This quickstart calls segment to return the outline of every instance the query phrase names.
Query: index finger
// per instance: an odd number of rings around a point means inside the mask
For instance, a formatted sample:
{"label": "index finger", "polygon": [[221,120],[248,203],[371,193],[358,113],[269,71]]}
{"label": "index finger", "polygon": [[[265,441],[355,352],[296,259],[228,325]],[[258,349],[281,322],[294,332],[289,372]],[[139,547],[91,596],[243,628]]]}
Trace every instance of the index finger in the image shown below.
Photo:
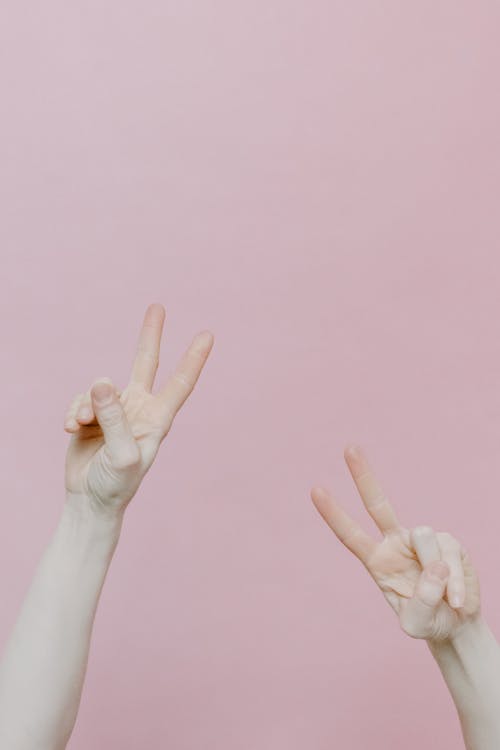
{"label": "index finger", "polygon": [[362,500],[368,512],[381,532],[385,534],[400,528],[400,524],[395,513],[378,481],[373,473],[365,455],[358,445],[350,445],[345,449],[344,457]]}
{"label": "index finger", "polygon": [[165,310],[162,304],[156,303],[152,303],[146,310],[134,360],[131,376],[131,382],[139,383],[143,385],[146,390],[150,392],[153,386],[154,380],[159,363],[159,356],[161,339],[165,315]]}

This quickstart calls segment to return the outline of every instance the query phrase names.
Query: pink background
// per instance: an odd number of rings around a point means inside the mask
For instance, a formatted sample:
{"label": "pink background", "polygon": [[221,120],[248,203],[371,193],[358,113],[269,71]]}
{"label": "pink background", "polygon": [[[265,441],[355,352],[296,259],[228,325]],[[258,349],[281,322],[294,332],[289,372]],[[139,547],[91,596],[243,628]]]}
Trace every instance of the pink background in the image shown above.
{"label": "pink background", "polygon": [[351,2],[278,0],[263,2],[24,2],[4,0],[0,12],[0,233],[3,279],[1,303],[3,455],[0,568],[2,572],[1,640],[3,644],[63,502],[64,412],[72,396],[103,374],[125,386],[144,310],[149,302],[162,301],[168,312],[158,383],[162,383],[194,332],[208,326],[217,336],[214,351],[199,386],[181,414],[128,514],[98,612],[81,712],[69,748],[174,748],[178,750],[329,750],[336,748],[457,748],[461,738],[453,706],[424,644],[407,638],[365,572],[325,527],[308,498],[311,485],[322,482],[334,489],[359,520],[364,517],[342,459],[343,443],[355,439],[366,448],[405,524],[427,523],[455,533],[470,550],[481,575],[485,613],[500,633],[498,452],[500,440],[500,214],[498,207],[500,184],[500,7],[496,1]]}

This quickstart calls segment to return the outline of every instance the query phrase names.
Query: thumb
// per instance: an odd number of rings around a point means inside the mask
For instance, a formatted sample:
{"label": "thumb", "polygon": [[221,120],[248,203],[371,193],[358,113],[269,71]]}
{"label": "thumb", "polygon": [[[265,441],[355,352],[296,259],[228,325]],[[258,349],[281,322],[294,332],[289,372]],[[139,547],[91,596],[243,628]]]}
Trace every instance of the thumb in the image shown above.
{"label": "thumb", "polygon": [[432,633],[435,614],[443,599],[450,571],[448,565],[441,561],[433,561],[424,568],[417,582],[413,597],[406,601],[400,618],[402,626],[406,633],[415,638],[428,638]]}
{"label": "thumb", "polygon": [[136,442],[124,411],[113,384],[107,381],[98,381],[91,386],[90,394],[95,415],[104,435],[106,449],[112,464],[115,468],[123,468],[134,465],[140,458],[140,451]]}

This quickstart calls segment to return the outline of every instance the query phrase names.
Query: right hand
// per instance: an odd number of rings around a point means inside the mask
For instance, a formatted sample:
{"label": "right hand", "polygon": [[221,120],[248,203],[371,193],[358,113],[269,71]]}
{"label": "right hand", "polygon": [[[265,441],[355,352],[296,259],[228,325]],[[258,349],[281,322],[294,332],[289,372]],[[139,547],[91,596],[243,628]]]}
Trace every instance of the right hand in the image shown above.
{"label": "right hand", "polygon": [[146,311],[129,384],[123,391],[117,391],[109,378],[95,380],[89,390],[75,397],[66,415],[65,430],[72,434],[66,457],[65,482],[68,503],[78,508],[88,508],[100,516],[113,516],[122,512],[131,500],[154,459],[161,443],[168,433],[176,414],[192,391],[211,350],[213,342],[212,333],[205,331],[196,336],[174,372],[157,394],[151,393],[159,361],[160,342],[165,315],[163,305],[151,304]]}
{"label": "right hand", "polygon": [[457,540],[446,532],[435,532],[429,526],[419,526],[410,531],[402,526],[374,475],[362,451],[356,446],[349,446],[345,452],[345,460],[368,513],[375,522],[384,537],[380,541],[373,539],[348,515],[325,489],[317,487],[310,492],[315,506],[341,542],[362,562],[399,618],[402,629],[412,637],[436,641],[453,638],[465,623],[479,616],[480,608],[479,582],[468,555]]}

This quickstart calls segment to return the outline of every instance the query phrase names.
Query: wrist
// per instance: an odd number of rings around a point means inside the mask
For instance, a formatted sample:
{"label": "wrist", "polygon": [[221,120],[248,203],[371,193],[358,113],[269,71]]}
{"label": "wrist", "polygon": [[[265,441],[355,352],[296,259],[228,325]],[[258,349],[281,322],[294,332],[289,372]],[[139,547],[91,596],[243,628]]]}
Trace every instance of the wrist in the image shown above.
{"label": "wrist", "polygon": [[472,645],[485,638],[491,636],[489,629],[480,612],[478,612],[461,623],[456,627],[451,635],[443,639],[428,639],[428,644],[431,649],[437,651],[445,649],[451,649],[459,651]]}
{"label": "wrist", "polygon": [[76,493],[66,492],[66,500],[64,504],[61,522],[76,531],[80,531],[92,537],[118,539],[123,521],[124,509],[114,509],[98,508],[94,506],[86,495]]}
{"label": "wrist", "polygon": [[453,697],[461,722],[467,747],[482,748],[500,748],[500,648],[492,632],[479,613],[462,624],[451,638],[438,642],[427,641],[430,650]]}
{"label": "wrist", "polygon": [[478,665],[481,665],[481,680],[490,680],[498,703],[499,697],[500,683],[498,677],[500,673],[500,647],[493,633],[479,612],[464,622],[453,634],[450,638],[440,641],[428,641],[429,649],[438,663],[441,667],[454,665],[460,669],[464,674],[468,674],[472,682],[476,681]]}

